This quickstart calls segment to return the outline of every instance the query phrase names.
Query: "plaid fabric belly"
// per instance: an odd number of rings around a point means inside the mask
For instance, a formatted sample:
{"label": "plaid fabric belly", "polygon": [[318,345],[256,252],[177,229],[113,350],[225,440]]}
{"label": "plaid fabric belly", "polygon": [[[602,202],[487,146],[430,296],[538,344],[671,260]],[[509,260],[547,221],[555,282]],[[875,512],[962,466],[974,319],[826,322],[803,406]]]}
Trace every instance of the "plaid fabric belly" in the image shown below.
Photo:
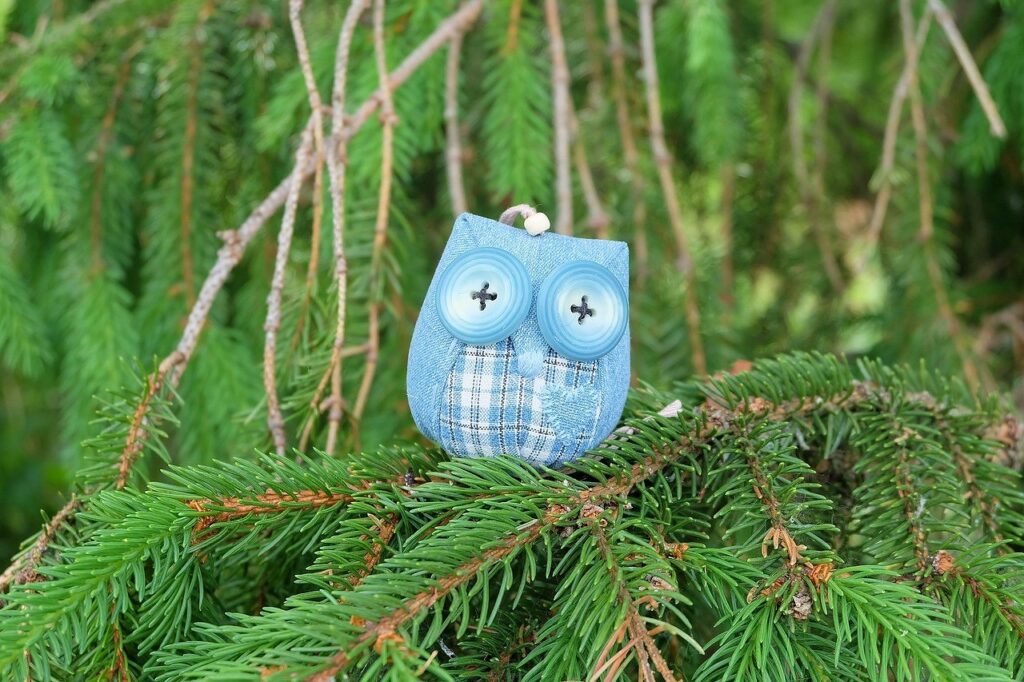
{"label": "plaid fabric belly", "polygon": [[503,454],[513,455],[535,464],[554,466],[580,455],[592,435],[596,414],[586,421],[590,426],[570,439],[559,437],[543,405],[542,396],[545,387],[556,386],[574,389],[594,384],[597,362],[578,362],[567,359],[549,349],[543,369],[536,377],[526,378],[516,372],[516,357],[511,341],[506,340],[490,346],[466,346],[457,358],[446,382],[442,399],[439,434],[442,447],[451,455],[472,457],[491,457]]}

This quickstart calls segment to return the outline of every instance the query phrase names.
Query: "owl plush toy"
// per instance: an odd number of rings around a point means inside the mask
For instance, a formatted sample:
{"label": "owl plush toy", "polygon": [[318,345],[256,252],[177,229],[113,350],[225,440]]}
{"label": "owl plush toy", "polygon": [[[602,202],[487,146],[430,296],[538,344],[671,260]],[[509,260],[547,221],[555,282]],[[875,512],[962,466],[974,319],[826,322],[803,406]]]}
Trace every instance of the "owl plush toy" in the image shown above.
{"label": "owl plush toy", "polygon": [[528,231],[469,213],[458,217],[426,295],[411,341],[407,380],[408,399],[412,414],[420,430],[452,456],[487,457],[508,454],[538,465],[557,466],[576,458],[611,434],[622,414],[629,383],[628,247],[625,243],[572,237],[535,230]]}

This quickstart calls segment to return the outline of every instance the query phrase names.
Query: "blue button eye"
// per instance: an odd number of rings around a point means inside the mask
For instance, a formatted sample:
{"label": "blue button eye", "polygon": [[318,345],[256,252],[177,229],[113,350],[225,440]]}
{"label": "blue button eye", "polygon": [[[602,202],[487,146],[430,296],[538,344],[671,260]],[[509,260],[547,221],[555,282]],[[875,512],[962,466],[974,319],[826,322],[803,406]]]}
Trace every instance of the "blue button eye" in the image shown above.
{"label": "blue button eye", "polygon": [[532,304],[532,288],[529,276],[521,262],[508,252],[497,248],[483,247],[470,250],[456,258],[439,278],[436,294],[436,304],[442,324],[456,338],[470,345],[487,345],[509,337],[525,320]]}
{"label": "blue button eye", "polygon": [[564,357],[579,361],[590,361],[606,355],[620,340],[628,326],[628,303],[624,289],[612,273],[599,264],[589,261],[576,261],[563,264],[547,277],[539,289],[537,309],[539,326],[548,344]]}

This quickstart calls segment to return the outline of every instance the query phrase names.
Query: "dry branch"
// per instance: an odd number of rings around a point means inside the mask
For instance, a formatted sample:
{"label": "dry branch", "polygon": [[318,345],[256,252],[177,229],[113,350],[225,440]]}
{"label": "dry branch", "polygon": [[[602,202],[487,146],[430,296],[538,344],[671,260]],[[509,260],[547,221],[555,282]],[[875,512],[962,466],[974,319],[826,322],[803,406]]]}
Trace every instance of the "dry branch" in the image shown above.
{"label": "dry branch", "polygon": [[[803,98],[805,74],[808,70],[816,46],[820,43],[821,48],[823,68],[827,68],[827,56],[830,51],[831,33],[834,24],[837,0],[826,0],[819,11],[807,37],[801,46],[796,62],[796,72],[789,95],[789,131],[795,178],[802,204],[816,241],[823,267],[832,286],[839,293],[846,288],[836,257],[822,223],[823,181],[819,177],[812,181],[805,157],[803,134],[800,121],[800,110]],[[827,100],[827,90],[823,88],[824,77],[819,79],[818,95],[819,103],[823,108]],[[820,110],[818,126],[824,126],[827,111]],[[819,129],[816,133],[819,139],[823,140],[824,130]],[[819,159],[815,170],[821,169],[823,162]]]}
{"label": "dry branch", "polygon": [[936,18],[946,35],[970,83],[989,122],[991,132],[996,138],[1004,139],[1008,133],[996,105],[972,55],[961,34],[952,15],[942,0],[928,0],[928,8],[935,13]]}
{"label": "dry branch", "polygon": [[571,100],[569,90],[570,77],[566,57],[564,40],[562,33],[557,0],[545,0],[544,7],[552,65],[551,73],[553,110],[554,154],[556,173],[556,190],[557,216],[554,227],[556,232],[562,234],[573,234],[573,214],[570,162],[571,112]]}
{"label": "dry branch", "polygon": [[76,511],[80,503],[76,496],[72,496],[70,500],[52,517],[28,551],[16,558],[0,576],[0,595],[4,592],[13,584],[21,584],[34,581],[36,576],[36,568],[39,564],[45,552],[61,527]]}
{"label": "dry branch", "polygon": [[908,89],[911,106],[911,115],[915,136],[915,149],[920,227],[918,238],[922,245],[926,261],[926,269],[936,300],[939,313],[944,322],[960,361],[968,384],[975,390],[980,384],[980,376],[963,338],[959,320],[951,304],[936,250],[934,235],[934,204],[928,166],[928,134],[923,103],[918,76],[918,51],[913,34],[912,11],[909,0],[900,0],[901,29],[908,70]]}
{"label": "dry branch", "polygon": [[706,375],[707,369],[702,337],[695,267],[690,252],[676,186],[672,171],[672,156],[666,144],[661,109],[654,40],[653,17],[653,0],[639,0],[639,19],[641,47],[650,132],[650,143],[676,246],[678,270],[684,275],[686,287],[684,304],[688,329],[693,370],[698,375]]}
{"label": "dry branch", "polygon": [[379,81],[379,91],[384,95],[381,106],[382,146],[380,185],[371,254],[370,277],[370,301],[368,315],[368,333],[366,363],[353,410],[353,420],[358,425],[362,419],[377,368],[380,344],[380,318],[383,283],[383,254],[387,239],[387,232],[390,209],[393,169],[394,128],[397,122],[388,77],[383,27],[384,19],[384,0],[375,0],[373,18],[374,49]]}
{"label": "dry branch", "polygon": [[622,145],[625,170],[630,182],[631,192],[633,240],[638,286],[642,286],[646,278],[649,257],[646,228],[646,209],[643,178],[638,168],[639,154],[633,131],[627,96],[627,81],[623,40],[620,24],[617,0],[605,0],[605,17],[609,38],[609,55],[611,60],[613,77],[612,90],[616,111],[616,120]]}
{"label": "dry branch", "polygon": [[460,32],[452,37],[449,45],[446,63],[445,107],[444,111],[446,139],[446,168],[449,192],[453,214],[458,215],[467,210],[467,203],[463,179],[462,154],[458,114],[458,91],[459,65],[463,36]]}
{"label": "dry branch", "polygon": [[[910,63],[905,61],[904,68],[897,82],[889,106],[884,134],[881,161],[875,176],[880,184],[876,197],[867,233],[867,243],[863,255],[853,269],[855,274],[862,271],[868,257],[879,239],[892,193],[892,176],[895,160],[895,153],[903,105],[907,97],[910,74]],[[925,43],[932,18],[930,10],[926,9],[917,26],[914,43],[916,52],[919,54]]]}
{"label": "dry branch", "polygon": [[[296,173],[288,193],[278,239],[273,276],[267,300],[267,313],[264,326],[265,336],[263,363],[263,379],[266,396],[269,428],[276,452],[282,456],[286,449],[285,426],[276,386],[276,370],[277,336],[281,322],[281,306],[285,276],[289,258],[303,176]],[[296,154],[296,168],[305,168],[312,147],[312,131],[307,127]]]}

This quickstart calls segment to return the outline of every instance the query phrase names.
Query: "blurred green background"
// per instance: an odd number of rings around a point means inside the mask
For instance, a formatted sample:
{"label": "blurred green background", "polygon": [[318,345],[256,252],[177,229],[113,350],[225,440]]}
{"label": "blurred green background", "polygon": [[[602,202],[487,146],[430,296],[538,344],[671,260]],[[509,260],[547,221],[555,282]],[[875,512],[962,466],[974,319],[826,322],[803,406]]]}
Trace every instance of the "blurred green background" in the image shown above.
{"label": "blurred green background", "polygon": [[[1011,0],[916,1],[909,4],[921,47],[915,76],[899,84],[907,62],[898,3],[882,0],[665,0],[654,7],[654,43],[668,156],[655,159],[643,71],[637,3],[583,0],[559,3],[574,121],[570,163],[576,235],[626,239],[633,249],[633,364],[637,380],[663,386],[698,370],[686,319],[688,299],[695,303],[708,372],[726,370],[736,362],[784,350],[811,349],[932,365],[987,390],[1007,391],[1024,405],[1024,177],[1024,3]],[[309,108],[283,1],[0,0],[0,557],[8,556],[64,498],[97,429],[92,416],[121,387],[137,397],[139,377],[172,350],[221,243],[215,233],[235,227],[288,172]],[[397,89],[393,194],[381,263],[371,259],[381,162],[381,127],[374,117],[349,144],[345,239],[349,263],[348,336],[354,346],[370,338],[370,309],[380,306],[380,362],[363,416],[345,406],[343,448],[417,437],[405,406],[403,365],[415,314],[454,216],[446,170],[446,57],[442,49]],[[555,123],[549,31],[541,2],[490,0],[463,42],[455,92],[460,159],[470,212],[496,217],[508,204],[529,203],[557,218]],[[264,317],[280,219],[275,215],[255,240],[215,305],[195,358],[178,389],[177,424],[169,424],[169,457],[184,464],[238,456],[269,448],[261,373]],[[300,431],[333,338],[336,291],[331,285],[330,202],[303,190],[289,263],[277,370],[290,434]],[[394,67],[458,6],[453,0],[388,2],[388,64]],[[328,93],[344,3],[309,0],[304,16],[315,75]],[[364,24],[353,40],[348,109],[352,111],[378,87],[370,30]],[[658,161],[669,170],[693,269],[683,267]],[[343,393],[355,397],[367,362],[356,356],[347,363]],[[987,115],[963,65],[976,63],[993,106]],[[319,423],[311,442],[322,448],[325,433]],[[324,228],[314,248],[313,222]]]}

